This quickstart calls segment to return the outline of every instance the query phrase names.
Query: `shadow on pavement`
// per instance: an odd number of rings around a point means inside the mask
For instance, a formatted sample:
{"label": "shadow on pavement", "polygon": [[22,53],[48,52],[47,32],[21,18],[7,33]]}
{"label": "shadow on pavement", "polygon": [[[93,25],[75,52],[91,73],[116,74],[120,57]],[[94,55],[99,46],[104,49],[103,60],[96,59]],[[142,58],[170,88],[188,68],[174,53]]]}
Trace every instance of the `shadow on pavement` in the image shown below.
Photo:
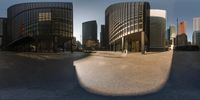
{"label": "shadow on pavement", "polygon": [[[7,57],[5,60],[5,62],[6,60],[8,65],[5,67],[0,69],[0,87],[1,89],[10,88],[20,88],[37,89],[41,89],[39,88],[46,89],[56,89],[56,86],[63,88],[62,86],[64,86],[68,84],[72,81],[75,80],[76,74],[73,64],[73,59],[69,58],[62,59],[56,60],[53,59],[49,60],[41,60],[31,59],[24,57],[9,55],[11,57]],[[12,61],[13,59],[13,62],[9,62],[9,60]]]}

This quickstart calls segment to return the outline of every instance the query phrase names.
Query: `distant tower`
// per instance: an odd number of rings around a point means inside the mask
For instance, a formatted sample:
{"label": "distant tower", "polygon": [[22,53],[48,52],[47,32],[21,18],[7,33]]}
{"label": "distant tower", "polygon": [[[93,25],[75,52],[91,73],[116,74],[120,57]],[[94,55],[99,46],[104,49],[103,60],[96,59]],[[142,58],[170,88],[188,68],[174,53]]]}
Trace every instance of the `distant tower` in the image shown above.
{"label": "distant tower", "polygon": [[187,40],[188,42],[187,38],[186,29],[186,22],[185,21],[181,21],[178,26],[179,28],[178,35],[176,37],[176,46],[186,46],[187,44]]}
{"label": "distant tower", "polygon": [[192,44],[194,45],[198,45],[200,48],[200,17],[198,18],[194,18],[193,21],[193,30],[194,30],[192,38]]}
{"label": "distant tower", "polygon": [[169,31],[170,41],[171,49],[174,49],[174,46],[176,41],[175,37],[176,39],[176,32],[177,34],[176,30],[176,26],[173,24],[172,23],[169,27]]}
{"label": "distant tower", "polygon": [[179,34],[186,34],[186,22],[185,21],[181,21],[179,24]]}
{"label": "distant tower", "polygon": [[198,18],[193,18],[193,30],[196,31],[200,31],[200,17]]}

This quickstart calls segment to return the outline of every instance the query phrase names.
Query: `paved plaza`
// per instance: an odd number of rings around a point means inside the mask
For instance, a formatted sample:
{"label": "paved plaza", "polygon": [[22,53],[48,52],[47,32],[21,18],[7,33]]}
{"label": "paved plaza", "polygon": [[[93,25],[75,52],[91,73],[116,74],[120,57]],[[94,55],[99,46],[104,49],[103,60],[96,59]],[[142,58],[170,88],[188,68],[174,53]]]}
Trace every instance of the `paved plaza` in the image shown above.
{"label": "paved plaza", "polygon": [[80,81],[85,88],[92,92],[93,92],[105,95],[114,95],[118,96],[129,95],[141,95],[146,94],[157,91],[158,90],[163,87],[163,86],[166,82],[168,78],[171,66],[172,60],[173,52],[154,53],[148,53],[147,55],[143,55],[140,53],[131,53],[127,55],[123,53],[119,52],[114,53],[112,52],[96,52],[98,53],[93,53],[92,56],[87,57],[87,58],[76,61],[75,62],[76,68]]}
{"label": "paved plaza", "polygon": [[24,53],[4,52],[0,52],[0,100],[200,100],[200,80],[199,78],[200,74],[199,60],[200,58],[200,52],[174,52],[170,51],[164,52],[151,52],[141,56],[141,53],[135,53],[123,54],[120,52],[99,52],[88,54],[90,53],[74,52],[72,55],[70,52],[53,54],[55,53]]}

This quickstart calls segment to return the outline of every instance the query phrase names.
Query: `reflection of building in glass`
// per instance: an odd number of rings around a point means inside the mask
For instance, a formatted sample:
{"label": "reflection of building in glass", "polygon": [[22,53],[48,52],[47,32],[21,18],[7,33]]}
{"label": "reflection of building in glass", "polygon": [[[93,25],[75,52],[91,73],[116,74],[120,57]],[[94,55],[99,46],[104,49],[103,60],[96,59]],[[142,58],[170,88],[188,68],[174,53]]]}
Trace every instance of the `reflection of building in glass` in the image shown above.
{"label": "reflection of building in glass", "polygon": [[8,48],[12,50],[29,51],[47,52],[51,52],[59,50],[71,50],[72,47],[71,44],[73,36],[73,7],[72,3],[56,2],[40,2],[36,3],[27,3],[17,4],[8,8],[8,33],[6,39],[6,43]]}
{"label": "reflection of building in glass", "polygon": [[7,19],[5,18],[0,18],[0,48],[2,48],[4,44],[4,41],[5,37],[4,37],[7,32],[7,26],[6,28],[7,24],[7,21],[6,23]]}
{"label": "reflection of building in glass", "polygon": [[[106,25],[105,24],[106,30],[107,34],[108,32],[109,37],[109,41],[110,49],[113,50],[122,50],[126,49],[129,51],[134,51],[136,52],[142,50],[140,49],[144,47],[144,45],[141,45],[144,43],[146,48],[149,49],[149,32],[150,10],[150,6],[148,2],[123,2],[125,3],[120,3],[114,4],[110,6],[106,9],[105,21]],[[144,41],[140,41],[143,40],[140,38],[145,37]],[[142,33],[143,32],[144,32],[144,36],[141,37]],[[145,40],[145,44],[144,42]]]}
{"label": "reflection of building in glass", "polygon": [[101,29],[100,38],[100,42],[101,40],[100,45],[102,50],[108,50],[109,46],[108,34],[106,32],[105,25],[101,25]]}
{"label": "reflection of building in glass", "polygon": [[97,47],[97,22],[95,21],[87,21],[89,22],[84,22],[82,25],[82,40],[83,48],[86,49],[91,49],[95,50]]}
{"label": "reflection of building in glass", "polygon": [[165,50],[166,42],[165,38],[166,26],[166,12],[165,10],[151,9],[150,12],[150,49],[153,50]]}
{"label": "reflection of building in glass", "polygon": [[176,26],[172,24],[172,25],[169,26],[169,32],[168,30],[169,35],[168,33],[169,39],[168,37],[170,47],[171,49],[175,49],[174,48],[175,45],[177,32],[176,31]]}
{"label": "reflection of building in glass", "polygon": [[194,18],[193,21],[193,31],[194,29],[192,40],[193,41],[192,44],[194,45],[198,45],[200,48],[200,18]]}

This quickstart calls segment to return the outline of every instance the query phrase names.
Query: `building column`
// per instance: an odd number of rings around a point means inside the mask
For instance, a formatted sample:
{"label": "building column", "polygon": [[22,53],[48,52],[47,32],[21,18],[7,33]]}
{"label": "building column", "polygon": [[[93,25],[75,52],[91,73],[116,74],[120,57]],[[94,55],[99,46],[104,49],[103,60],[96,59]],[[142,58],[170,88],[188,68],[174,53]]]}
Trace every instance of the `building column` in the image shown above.
{"label": "building column", "polygon": [[116,51],[116,43],[114,41],[114,46],[113,50]]}
{"label": "building column", "polygon": [[122,37],[122,45],[121,49],[123,52],[124,48],[124,37]]}
{"label": "building column", "polygon": [[110,48],[110,51],[112,51],[111,47],[111,43],[109,46],[110,46],[109,50]]}
{"label": "building column", "polygon": [[144,32],[141,32],[141,53],[144,54],[145,52],[145,45]]}

